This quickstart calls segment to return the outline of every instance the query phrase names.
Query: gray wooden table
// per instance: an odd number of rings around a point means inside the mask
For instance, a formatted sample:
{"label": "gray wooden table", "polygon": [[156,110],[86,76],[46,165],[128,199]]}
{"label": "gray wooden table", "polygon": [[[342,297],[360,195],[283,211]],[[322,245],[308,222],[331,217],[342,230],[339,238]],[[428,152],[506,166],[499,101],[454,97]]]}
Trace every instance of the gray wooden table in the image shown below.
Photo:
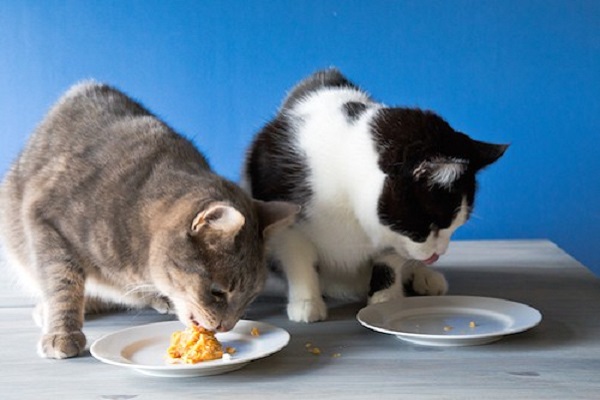
{"label": "gray wooden table", "polygon": [[[438,264],[449,280],[451,294],[497,297],[529,304],[542,312],[543,320],[540,325],[524,333],[508,336],[493,344],[455,348],[435,348],[412,345],[362,327],[354,318],[362,304],[334,304],[328,321],[309,325],[288,322],[285,316],[285,301],[278,298],[260,298],[248,312],[247,319],[264,321],[287,329],[292,337],[288,346],[277,354],[251,363],[241,370],[218,376],[174,379],[145,376],[134,371],[100,363],[87,353],[80,358],[58,361],[37,358],[35,347],[39,332],[31,318],[31,300],[22,296],[11,287],[5,270],[1,268],[0,299],[0,399],[11,399],[292,399],[340,398],[346,399],[600,399],[600,280],[550,241],[486,241],[453,243],[449,252]],[[127,327],[171,319],[151,311],[92,316],[87,322],[84,329],[90,343],[105,334]],[[307,341],[322,349],[321,355],[313,355],[304,348]]]}

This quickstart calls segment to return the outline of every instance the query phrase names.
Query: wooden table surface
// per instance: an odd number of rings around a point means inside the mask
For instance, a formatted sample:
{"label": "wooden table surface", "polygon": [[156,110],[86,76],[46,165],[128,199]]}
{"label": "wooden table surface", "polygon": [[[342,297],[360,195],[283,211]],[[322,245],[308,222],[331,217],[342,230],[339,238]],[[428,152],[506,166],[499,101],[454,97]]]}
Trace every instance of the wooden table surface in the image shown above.
{"label": "wooden table surface", "polygon": [[[264,296],[251,306],[246,318],[263,321],[286,329],[291,335],[290,345],[274,355],[251,363],[242,369],[218,376],[187,378],[165,378],[146,376],[135,371],[101,363],[87,353],[78,358],[57,361],[38,358],[35,349],[39,331],[31,319],[32,303],[12,287],[5,268],[0,268],[0,397],[6,399],[280,399],[453,399],[600,399],[600,280],[550,241],[498,241],[454,242],[448,253],[436,266],[445,273],[450,285],[450,294],[496,297],[529,304],[541,311],[543,319],[540,325],[526,332],[508,336],[490,345],[447,348],[417,346],[401,341],[392,336],[374,332],[361,326],[354,317],[363,304],[333,304],[328,321],[312,324],[290,323],[285,316],[285,300]],[[90,343],[105,334],[136,325],[174,319],[149,310],[92,316],[85,323],[84,330]],[[313,355],[304,347],[308,341],[322,350],[321,355]]]}

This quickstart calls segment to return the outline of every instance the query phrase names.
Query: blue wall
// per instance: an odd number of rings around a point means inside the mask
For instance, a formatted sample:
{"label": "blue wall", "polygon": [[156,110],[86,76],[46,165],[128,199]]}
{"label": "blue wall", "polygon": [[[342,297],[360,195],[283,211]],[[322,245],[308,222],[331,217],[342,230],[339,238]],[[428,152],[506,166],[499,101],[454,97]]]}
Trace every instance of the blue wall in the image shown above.
{"label": "blue wall", "polygon": [[600,2],[592,0],[486,1],[449,0],[433,1],[326,1],[34,1],[0,1],[0,174],[5,172],[29,134],[58,96],[73,82],[90,77],[114,84],[142,101],[177,130],[194,139],[219,173],[236,180],[245,149],[255,131],[273,115],[287,89],[301,78],[319,68],[335,65],[386,104],[417,106],[436,110],[456,128],[478,139],[513,144],[503,159],[482,174],[480,195],[474,218],[456,234],[458,239],[527,238],[550,238],[600,275],[600,253],[593,250],[600,239],[599,119],[600,113]]}

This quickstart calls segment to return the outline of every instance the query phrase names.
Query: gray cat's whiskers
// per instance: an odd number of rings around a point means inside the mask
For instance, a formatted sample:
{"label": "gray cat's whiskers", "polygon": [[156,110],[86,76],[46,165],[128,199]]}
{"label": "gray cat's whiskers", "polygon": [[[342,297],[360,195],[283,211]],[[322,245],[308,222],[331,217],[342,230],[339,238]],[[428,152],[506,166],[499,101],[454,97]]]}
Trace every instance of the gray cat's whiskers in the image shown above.
{"label": "gray cat's whiskers", "polygon": [[151,284],[139,284],[137,285],[126,285],[125,288],[124,297],[133,294],[141,294],[142,296],[147,298],[152,297],[161,297],[157,290],[155,285]]}

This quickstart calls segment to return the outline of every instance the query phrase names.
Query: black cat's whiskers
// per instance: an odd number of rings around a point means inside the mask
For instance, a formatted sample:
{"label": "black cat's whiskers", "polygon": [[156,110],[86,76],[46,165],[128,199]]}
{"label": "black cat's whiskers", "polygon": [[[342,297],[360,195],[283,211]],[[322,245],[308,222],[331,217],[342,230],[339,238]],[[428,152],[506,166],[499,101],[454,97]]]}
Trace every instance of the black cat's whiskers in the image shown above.
{"label": "black cat's whiskers", "polygon": [[472,219],[482,220],[485,218],[483,217],[482,216],[472,212],[469,213],[469,218]]}

